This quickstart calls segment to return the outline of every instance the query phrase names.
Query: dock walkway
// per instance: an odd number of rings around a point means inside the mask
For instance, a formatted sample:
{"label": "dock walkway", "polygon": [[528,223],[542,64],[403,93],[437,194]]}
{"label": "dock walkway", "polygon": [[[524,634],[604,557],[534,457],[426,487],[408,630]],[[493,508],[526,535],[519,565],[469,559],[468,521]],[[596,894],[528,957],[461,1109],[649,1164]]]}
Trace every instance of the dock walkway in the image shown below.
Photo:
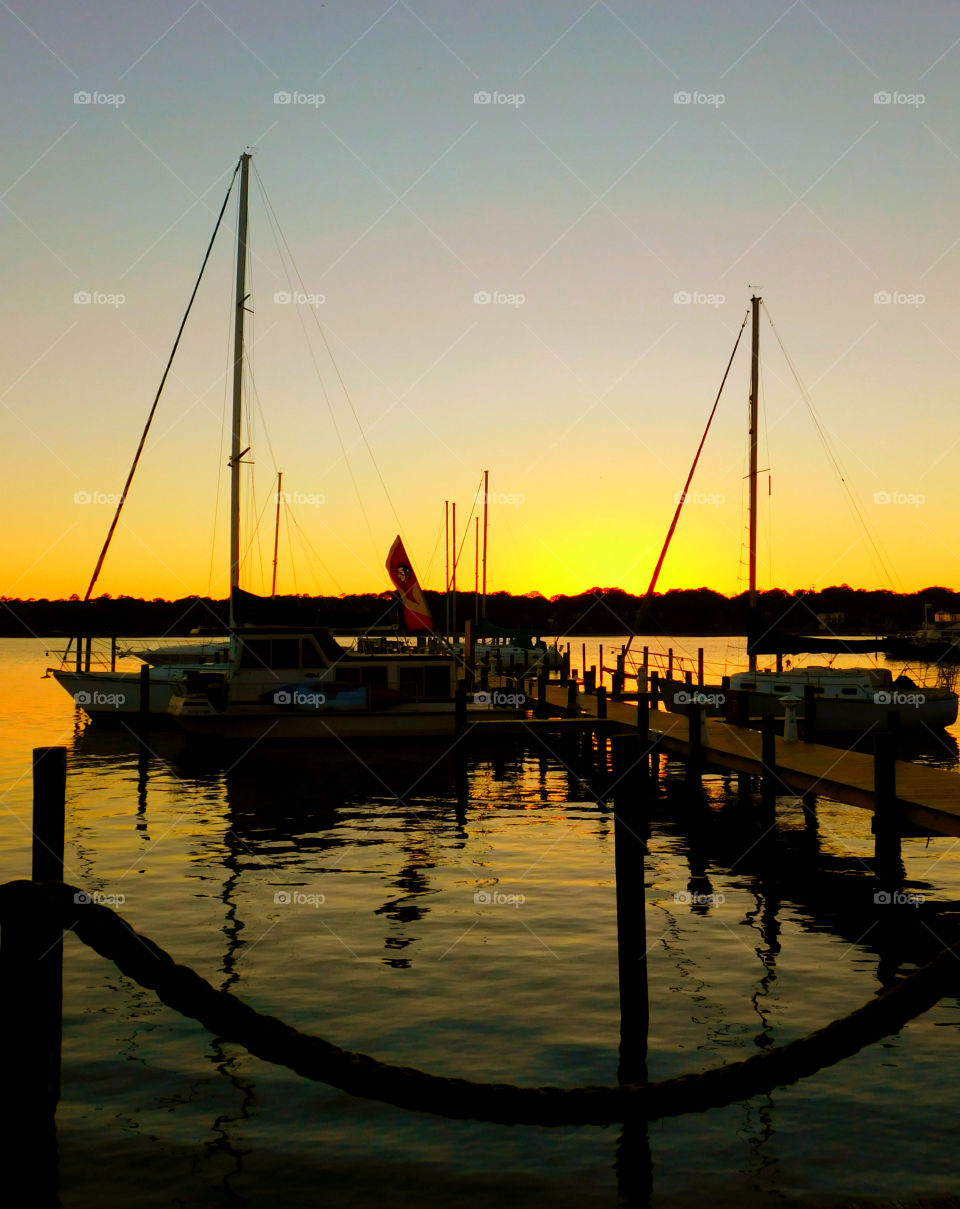
{"label": "dock walkway", "polygon": [[[876,805],[876,757],[824,744],[790,741],[775,737],[773,775],[780,791],[821,795],[874,813]],[[894,801],[903,823],[934,833],[960,837],[960,776],[952,772],[898,760],[890,762],[894,776]],[[765,775],[761,733],[717,719],[707,719],[702,730],[699,755],[702,764],[754,776]],[[577,691],[576,703],[581,716],[599,720],[604,710],[608,730],[637,734],[638,712],[635,704]],[[690,720],[686,715],[650,710],[647,742],[657,739],[662,750],[690,758]],[[569,689],[555,682],[546,684],[545,710],[567,713]]]}

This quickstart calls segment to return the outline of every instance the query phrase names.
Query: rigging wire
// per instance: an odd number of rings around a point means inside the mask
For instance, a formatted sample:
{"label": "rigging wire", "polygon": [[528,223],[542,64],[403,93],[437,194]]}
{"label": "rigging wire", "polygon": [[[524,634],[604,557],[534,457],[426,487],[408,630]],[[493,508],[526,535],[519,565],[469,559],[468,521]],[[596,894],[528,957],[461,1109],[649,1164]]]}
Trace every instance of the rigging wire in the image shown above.
{"label": "rigging wire", "polygon": [[[314,321],[358,430],[397,524],[399,533],[403,534],[403,528],[382,474],[360,421],[323,327],[314,309],[311,309]],[[374,550],[377,544],[366,508],[350,463],[339,426],[309,338],[307,338],[308,348],[334,428],[346,468],[350,477]],[[271,220],[273,237],[282,261],[285,250],[290,270],[294,273],[303,293],[307,292],[305,283],[297,265],[259,173],[254,166],[254,172],[268,215]],[[305,332],[305,326],[302,315],[297,307],[298,318]],[[283,249],[276,241],[282,241]],[[283,269],[288,272],[286,262]]]}
{"label": "rigging wire", "polygon": [[84,601],[89,600],[100,573],[115,531],[154,418],[161,394],[163,390],[211,253],[240,165],[239,160],[232,176],[197,278],[178,330],[176,338],[147,418],[137,449],[106,538],[84,597]]}
{"label": "rigging wire", "polygon": [[[707,422],[682,491],[670,526],[649,585],[638,609],[638,617],[654,591],[670,544],[676,529],[682,509],[711,426],[739,344],[749,316],[749,311],[744,317]],[[631,633],[626,644],[624,654],[629,652],[635,634]]]}
{"label": "rigging wire", "polygon": [[470,525],[476,512],[478,498],[483,482],[483,475],[481,474],[477,492],[475,492],[472,508],[464,526],[463,535],[459,549],[456,554],[454,564],[454,569],[459,565],[461,556],[470,531]]}
{"label": "rigging wire", "polygon": [[223,376],[223,392],[221,414],[220,436],[217,460],[217,465],[220,470],[217,476],[212,535],[208,573],[207,597],[212,597],[214,578],[214,569],[222,490],[224,476],[222,470],[225,463],[224,452],[228,407],[230,400],[231,334],[234,317],[234,304],[236,285],[236,266],[233,262],[231,270],[229,302],[225,309],[226,320],[225,361]]}
{"label": "rigging wire", "polygon": [[839,478],[849,505],[864,533],[883,574],[895,590],[902,591],[897,585],[884,557],[849,484],[843,466],[830,443],[823,425],[796,368],[785,347],[771,315],[769,307],[765,307],[768,320],[803,400],[809,412],[824,449]]}

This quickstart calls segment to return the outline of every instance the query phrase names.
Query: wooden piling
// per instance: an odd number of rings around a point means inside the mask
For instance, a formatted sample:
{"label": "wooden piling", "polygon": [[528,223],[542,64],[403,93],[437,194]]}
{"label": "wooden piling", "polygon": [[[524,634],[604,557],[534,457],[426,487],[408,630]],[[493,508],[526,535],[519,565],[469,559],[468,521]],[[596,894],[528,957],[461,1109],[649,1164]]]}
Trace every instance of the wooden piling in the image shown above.
{"label": "wooden piling", "polygon": [[897,758],[900,748],[901,715],[899,710],[892,710],[887,713],[887,729],[890,741],[890,747],[894,760]]}
{"label": "wooden piling", "polygon": [[698,659],[697,682],[698,686],[702,688],[704,685],[704,647],[698,647]]}
{"label": "wooden piling", "polygon": [[896,799],[896,756],[889,732],[881,731],[874,734],[874,794],[875,800],[873,826],[875,842],[875,872],[882,883],[887,884],[900,882],[902,875],[901,838],[901,821]]}
{"label": "wooden piling", "polygon": [[614,810],[614,843],[620,1007],[620,1057],[618,1077],[624,1083],[645,1082],[649,1024],[649,1007],[646,952],[645,879],[646,840],[648,834],[645,800],[641,797],[642,785],[634,775],[639,745],[643,741],[639,737],[619,736],[613,740],[613,769],[616,782],[613,796]]}
{"label": "wooden piling", "polygon": [[579,714],[578,691],[578,687],[576,679],[571,678],[567,684],[567,710],[571,715],[576,716]]}
{"label": "wooden piling", "polygon": [[598,719],[607,719],[607,698],[606,689],[601,686],[596,689],[596,707],[597,711],[596,715]]}
{"label": "wooden piling", "polygon": [[761,723],[761,757],[762,763],[761,804],[765,820],[772,818],[775,813],[776,783],[776,722],[773,714],[764,714]]}
{"label": "wooden piling", "polygon": [[145,663],[140,667],[138,724],[141,734],[145,734],[149,728],[150,708],[150,665]]}
{"label": "wooden piling", "polygon": [[[60,1061],[62,1022],[62,932],[58,919],[44,911],[41,899],[33,909],[11,915],[4,924],[0,944],[0,1029],[4,1038],[4,1093],[0,1100],[0,1134],[6,1179],[17,1182],[15,1172],[28,1179],[31,1203],[59,1203],[47,1195],[56,1191],[56,1154],[55,1115],[60,1089]],[[66,748],[34,748],[32,875],[35,881],[62,883],[63,877]]]}
{"label": "wooden piling", "polygon": [[462,734],[466,726],[467,713],[466,708],[467,701],[466,696],[466,692],[464,688],[457,688],[455,695],[455,731],[457,735]]}
{"label": "wooden piling", "polygon": [[687,780],[699,780],[702,766],[702,721],[701,706],[693,701],[686,706],[688,721],[688,747],[686,767]]}
{"label": "wooden piling", "polygon": [[641,746],[642,773],[649,774],[651,759],[650,736],[650,696],[646,693],[638,693],[637,700],[637,731]]}
{"label": "wooden piling", "polygon": [[674,660],[673,647],[668,648],[668,655],[667,678],[670,681],[673,677],[673,664]]}

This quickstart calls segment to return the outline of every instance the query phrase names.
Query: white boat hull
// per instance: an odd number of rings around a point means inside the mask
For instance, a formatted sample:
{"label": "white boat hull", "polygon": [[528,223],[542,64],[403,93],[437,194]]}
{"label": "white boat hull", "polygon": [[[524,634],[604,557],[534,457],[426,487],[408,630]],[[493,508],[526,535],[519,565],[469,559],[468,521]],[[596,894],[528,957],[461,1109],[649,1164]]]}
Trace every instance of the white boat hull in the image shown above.
{"label": "white boat hull", "polygon": [[[891,688],[876,692],[873,699],[857,700],[818,695],[816,702],[816,729],[825,732],[860,732],[887,727],[890,712],[898,712],[901,730],[942,729],[955,724],[958,716],[957,695],[945,689],[921,687],[909,692],[900,692]],[[715,685],[688,688],[684,682],[662,680],[661,699],[668,710],[683,713],[694,703],[704,704],[709,716],[727,716],[728,696],[731,690]],[[784,718],[785,706],[778,695],[749,691],[747,716],[754,719],[766,714]],[[801,700],[796,704],[797,718],[804,718],[804,704]]]}
{"label": "white boat hull", "polygon": [[[72,698],[74,703],[94,720],[103,721],[140,713],[140,672],[102,672],[66,671],[57,669],[49,673]],[[151,668],[149,714],[157,716],[167,716],[173,692],[173,681],[183,676],[183,668],[158,668]]]}

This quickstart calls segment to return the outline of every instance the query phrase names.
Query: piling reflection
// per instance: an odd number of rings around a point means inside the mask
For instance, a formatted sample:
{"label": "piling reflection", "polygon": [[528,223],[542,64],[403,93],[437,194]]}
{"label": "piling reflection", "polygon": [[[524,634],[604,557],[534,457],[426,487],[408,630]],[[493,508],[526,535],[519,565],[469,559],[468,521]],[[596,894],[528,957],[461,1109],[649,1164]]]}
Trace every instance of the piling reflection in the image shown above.
{"label": "piling reflection", "polygon": [[[616,885],[616,928],[621,1024],[617,1077],[622,1084],[647,1080],[649,1020],[645,883],[655,876],[647,841],[651,828],[658,842],[669,840],[684,872],[671,905],[675,923],[656,935],[651,965],[665,952],[696,981],[700,997],[712,992],[709,946],[692,959],[676,918],[702,927],[716,914],[717,892],[733,877],[754,903],[735,922],[757,959],[747,994],[755,1019],[748,1042],[761,1052],[779,1043],[774,1012],[785,908],[804,930],[827,933],[877,958],[877,980],[884,984],[950,936],[952,916],[942,903],[928,910],[876,902],[871,862],[833,842],[813,799],[779,798],[775,828],[761,817],[756,789],[732,776],[691,783],[683,766],[656,764],[648,777],[625,777],[606,749],[594,744],[581,764],[568,742],[554,749],[503,743],[490,750],[351,751],[338,746],[320,751],[200,749],[161,731],[141,743],[134,732],[83,729],[73,739],[74,765],[94,777],[123,776],[137,784],[136,804],[131,816],[143,842],[148,842],[159,784],[178,808],[199,813],[215,804],[218,829],[205,832],[200,857],[223,867],[221,989],[239,991],[245,942],[241,905],[247,881],[300,860],[311,872],[338,874],[344,851],[362,845],[384,850],[376,871],[384,892],[369,912],[381,926],[379,962],[393,970],[411,970],[435,925],[441,866],[457,859],[479,829],[478,813],[503,806],[530,808],[586,803],[595,811],[592,834],[603,845]],[[239,1071],[237,1056],[216,1039],[210,1043],[210,1063],[232,1088],[232,1107],[211,1117],[205,1151],[221,1182],[224,1203],[243,1203],[237,1188],[247,1151],[237,1138],[256,1107],[256,1086]],[[653,1152],[646,1122],[629,1120],[621,1129],[612,1158],[621,1198],[627,1204],[648,1205],[653,1197]],[[774,1095],[743,1105],[744,1170],[759,1188],[779,1183]],[[704,1029],[704,1045],[723,1055],[723,1047],[744,1044],[723,1034],[724,1021],[716,1019]],[[93,871],[97,857],[81,831],[76,845]],[[921,894],[929,885],[914,881],[908,889]],[[188,1094],[202,1098],[199,1081]]]}

